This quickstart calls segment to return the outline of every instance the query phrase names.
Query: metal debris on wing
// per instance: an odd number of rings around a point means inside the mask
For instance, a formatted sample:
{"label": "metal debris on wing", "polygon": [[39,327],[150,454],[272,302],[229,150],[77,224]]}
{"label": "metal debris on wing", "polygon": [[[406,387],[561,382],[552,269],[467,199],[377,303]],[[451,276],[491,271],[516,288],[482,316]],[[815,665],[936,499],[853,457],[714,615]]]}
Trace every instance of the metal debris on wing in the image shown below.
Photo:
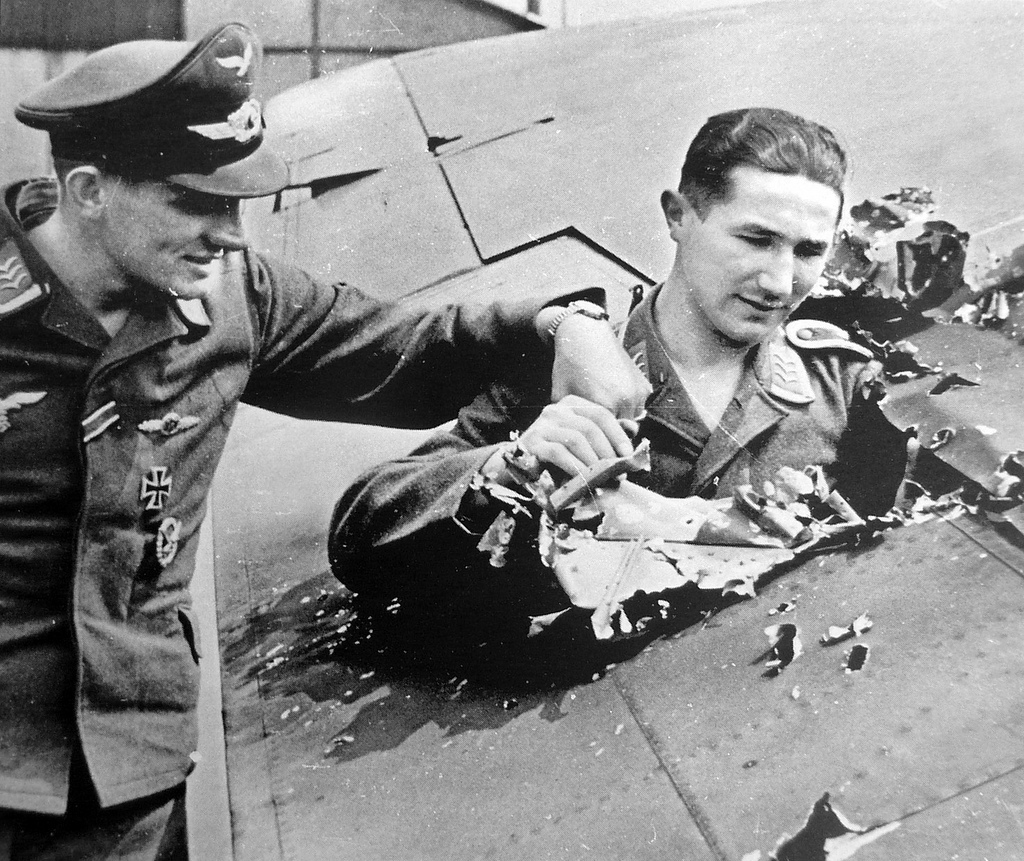
{"label": "metal debris on wing", "polygon": [[[864,532],[898,526],[898,520],[866,524],[840,495],[830,488],[821,467],[781,468],[771,481],[738,486],[730,497],[715,499],[665,497],[629,481],[626,472],[646,468],[650,460],[645,444],[633,456],[595,465],[584,478],[556,487],[549,474],[530,465],[519,472],[523,482],[521,493],[495,487],[486,478],[475,486],[504,507],[477,546],[497,568],[504,565],[517,518],[525,515],[537,523],[537,553],[566,596],[567,607],[530,618],[529,636],[536,637],[572,606],[591,611],[593,634],[597,640],[628,638],[649,629],[656,617],[649,612],[630,619],[623,605],[638,594],[670,596],[684,587],[739,597],[754,597],[758,579],[801,554],[856,542]],[[671,601],[659,613],[664,620],[670,618]]]}
{"label": "metal debris on wing", "polygon": [[873,627],[873,622],[867,613],[863,613],[846,626],[829,626],[828,631],[820,637],[821,644],[827,646],[836,644],[852,638],[861,636]]}
{"label": "metal debris on wing", "polygon": [[[825,792],[814,804],[804,824],[796,834],[783,836],[769,856],[770,861],[843,861],[853,856],[856,851],[899,827],[899,821],[868,827],[855,824],[831,804],[829,792]],[[761,857],[751,853],[747,857]]]}
{"label": "metal debris on wing", "polygon": [[928,392],[928,396],[935,396],[940,395],[954,388],[961,387],[976,387],[981,383],[967,379],[956,373],[942,373],[938,383]]}
{"label": "metal debris on wing", "polygon": [[498,568],[505,567],[508,548],[515,530],[516,522],[515,518],[506,512],[500,511],[477,545],[478,550],[489,554],[489,564],[493,567]]}
{"label": "metal debris on wing", "polygon": [[770,648],[765,666],[765,676],[774,677],[778,675],[797,658],[803,654],[803,646],[799,636],[799,631],[796,625],[789,623],[783,623],[765,627],[765,634],[769,637]]}

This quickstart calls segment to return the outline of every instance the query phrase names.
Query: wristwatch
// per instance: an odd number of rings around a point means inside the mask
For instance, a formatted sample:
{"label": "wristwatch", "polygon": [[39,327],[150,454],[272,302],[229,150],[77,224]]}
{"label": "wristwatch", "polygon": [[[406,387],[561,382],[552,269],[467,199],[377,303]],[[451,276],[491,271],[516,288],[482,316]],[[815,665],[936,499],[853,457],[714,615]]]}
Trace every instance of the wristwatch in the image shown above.
{"label": "wristwatch", "polygon": [[555,316],[548,325],[547,334],[553,340],[560,325],[567,319],[576,313],[595,320],[604,321],[609,320],[609,314],[604,308],[593,302],[586,300],[573,300]]}

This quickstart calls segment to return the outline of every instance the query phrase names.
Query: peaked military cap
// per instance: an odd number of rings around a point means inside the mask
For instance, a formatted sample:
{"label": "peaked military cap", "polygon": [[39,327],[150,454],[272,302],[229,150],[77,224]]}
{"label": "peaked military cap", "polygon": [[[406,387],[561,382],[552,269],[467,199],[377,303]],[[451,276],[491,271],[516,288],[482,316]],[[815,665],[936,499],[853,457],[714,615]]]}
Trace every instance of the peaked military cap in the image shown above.
{"label": "peaked military cap", "polygon": [[255,80],[262,54],[258,37],[244,25],[233,23],[217,27],[197,42],[149,40],[126,42],[93,53],[80,64],[37,89],[17,106],[14,113],[24,124],[49,132],[54,157],[96,162],[107,169],[130,176],[164,179],[202,192],[235,197],[257,197],[275,192],[287,185],[287,168],[281,157],[263,144],[264,125],[260,104],[254,97]]}

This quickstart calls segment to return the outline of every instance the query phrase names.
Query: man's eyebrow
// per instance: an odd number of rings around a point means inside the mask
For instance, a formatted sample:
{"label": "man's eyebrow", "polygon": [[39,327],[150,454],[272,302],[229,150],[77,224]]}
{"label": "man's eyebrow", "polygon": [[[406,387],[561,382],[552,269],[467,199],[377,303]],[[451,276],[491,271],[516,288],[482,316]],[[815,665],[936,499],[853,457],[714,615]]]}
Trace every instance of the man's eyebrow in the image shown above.
{"label": "man's eyebrow", "polygon": [[781,236],[779,232],[769,227],[758,222],[747,222],[741,224],[736,228],[740,232],[751,233],[766,236]]}
{"label": "man's eyebrow", "polygon": [[[756,222],[745,222],[737,226],[736,231],[739,233],[774,239],[783,238],[784,234],[766,225]],[[796,241],[795,246],[813,250],[817,253],[823,253],[828,247],[832,239],[818,239],[810,237],[804,237]]]}
{"label": "man's eyebrow", "polygon": [[808,238],[798,242],[796,245],[797,248],[805,248],[816,253],[822,253],[829,247],[829,241]]}

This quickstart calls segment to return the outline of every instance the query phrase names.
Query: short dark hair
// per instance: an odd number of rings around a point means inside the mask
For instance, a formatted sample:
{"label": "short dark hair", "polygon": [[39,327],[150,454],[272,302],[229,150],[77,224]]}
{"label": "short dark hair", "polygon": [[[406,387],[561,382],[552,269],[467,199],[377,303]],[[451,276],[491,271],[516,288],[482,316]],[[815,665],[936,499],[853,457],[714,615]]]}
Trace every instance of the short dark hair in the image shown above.
{"label": "short dark hair", "polygon": [[848,157],[830,129],[782,109],[756,107],[730,111],[713,116],[702,126],[690,145],[684,162],[679,190],[703,219],[711,204],[727,200],[731,192],[731,170],[744,165],[774,173],[802,176],[831,188],[838,194],[842,213]]}
{"label": "short dark hair", "polygon": [[107,159],[100,157],[88,159],[72,159],[53,155],[52,160],[59,185],[63,186],[64,182],[71,171],[81,166],[93,166],[109,177],[115,177],[127,184],[135,184],[150,181],[160,181],[163,177],[155,172],[132,171],[109,163]]}

